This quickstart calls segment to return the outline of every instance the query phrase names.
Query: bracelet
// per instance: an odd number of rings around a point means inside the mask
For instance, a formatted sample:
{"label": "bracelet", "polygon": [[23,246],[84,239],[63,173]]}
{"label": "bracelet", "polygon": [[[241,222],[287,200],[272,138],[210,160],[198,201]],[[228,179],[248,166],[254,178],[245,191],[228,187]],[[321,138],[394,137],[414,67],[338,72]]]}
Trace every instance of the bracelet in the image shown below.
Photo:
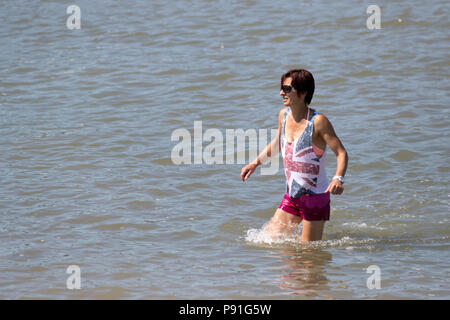
{"label": "bracelet", "polygon": [[343,184],[344,184],[344,177],[342,176],[334,176],[332,180],[337,179]]}

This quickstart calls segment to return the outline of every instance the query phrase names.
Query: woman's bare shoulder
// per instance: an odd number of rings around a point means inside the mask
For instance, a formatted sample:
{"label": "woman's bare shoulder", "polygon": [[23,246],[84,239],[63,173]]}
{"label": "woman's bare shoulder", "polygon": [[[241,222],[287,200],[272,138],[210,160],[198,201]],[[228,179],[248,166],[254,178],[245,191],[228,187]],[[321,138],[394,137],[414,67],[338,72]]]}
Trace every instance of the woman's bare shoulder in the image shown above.
{"label": "woman's bare shoulder", "polygon": [[314,119],[314,124],[321,124],[325,125],[325,124],[330,122],[328,118],[322,113],[315,110],[313,111],[318,113],[317,114]]}
{"label": "woman's bare shoulder", "polygon": [[283,107],[280,111],[278,116],[282,119],[284,116],[284,115],[289,108],[290,107]]}
{"label": "woman's bare shoulder", "polygon": [[278,122],[282,122],[284,115],[284,114],[288,108],[289,107],[285,107],[283,108],[279,111],[278,118]]}
{"label": "woman's bare shoulder", "polygon": [[314,119],[314,126],[317,131],[321,133],[334,131],[333,126],[328,118],[322,113],[318,113]]}

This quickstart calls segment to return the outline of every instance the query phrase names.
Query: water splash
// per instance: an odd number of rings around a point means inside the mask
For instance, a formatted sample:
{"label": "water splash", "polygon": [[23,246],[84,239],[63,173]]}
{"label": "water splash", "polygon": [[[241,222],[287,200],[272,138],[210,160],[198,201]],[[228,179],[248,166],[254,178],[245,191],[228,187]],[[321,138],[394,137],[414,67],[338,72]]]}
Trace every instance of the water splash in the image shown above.
{"label": "water splash", "polygon": [[342,247],[351,250],[356,248],[372,246],[383,240],[379,239],[357,239],[350,237],[347,235],[337,239],[314,241],[306,243],[301,243],[301,235],[299,231],[287,233],[278,233],[270,232],[265,224],[261,229],[251,228],[246,232],[245,240],[254,244],[273,245],[299,245],[303,247],[314,248],[319,248]]}
{"label": "water splash", "polygon": [[296,243],[300,243],[300,235],[296,233],[280,233],[272,234],[274,233],[269,233],[265,227],[260,228],[262,229],[255,229],[253,228],[248,230],[245,239],[246,241],[259,244],[267,244],[271,245],[275,244]]}

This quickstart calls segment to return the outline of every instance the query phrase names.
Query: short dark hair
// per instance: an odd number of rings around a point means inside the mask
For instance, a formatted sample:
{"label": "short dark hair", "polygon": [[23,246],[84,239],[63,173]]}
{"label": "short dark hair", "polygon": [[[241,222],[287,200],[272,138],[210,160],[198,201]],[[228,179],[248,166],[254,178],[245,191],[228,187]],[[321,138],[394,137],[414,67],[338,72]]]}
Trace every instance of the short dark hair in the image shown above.
{"label": "short dark hair", "polygon": [[304,69],[293,69],[285,73],[281,78],[281,86],[286,78],[292,78],[292,86],[297,90],[298,94],[305,92],[307,93],[305,97],[305,103],[309,105],[311,102],[314,93],[315,85],[314,79],[312,74],[308,71]]}

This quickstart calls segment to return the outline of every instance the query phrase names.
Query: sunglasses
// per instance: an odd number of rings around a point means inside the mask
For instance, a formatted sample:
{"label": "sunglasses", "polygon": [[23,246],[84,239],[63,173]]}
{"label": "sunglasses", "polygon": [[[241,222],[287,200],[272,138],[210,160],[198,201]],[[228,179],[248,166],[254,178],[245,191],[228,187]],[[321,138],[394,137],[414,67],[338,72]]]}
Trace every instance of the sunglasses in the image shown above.
{"label": "sunglasses", "polygon": [[282,85],[281,88],[282,91],[286,93],[292,92],[290,91],[294,88],[292,86],[288,85]]}

